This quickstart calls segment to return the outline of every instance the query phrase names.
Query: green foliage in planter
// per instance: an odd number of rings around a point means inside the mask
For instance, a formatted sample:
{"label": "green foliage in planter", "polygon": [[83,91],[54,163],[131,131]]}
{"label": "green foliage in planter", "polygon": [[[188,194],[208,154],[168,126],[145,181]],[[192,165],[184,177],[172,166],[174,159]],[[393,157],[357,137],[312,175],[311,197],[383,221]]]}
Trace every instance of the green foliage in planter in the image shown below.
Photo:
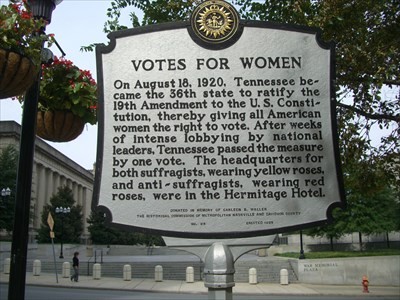
{"label": "green foliage in planter", "polygon": [[13,51],[29,58],[39,69],[41,61],[41,52],[42,46],[45,41],[52,42],[52,34],[43,34],[43,29],[47,25],[46,20],[34,18],[26,2],[27,1],[19,1],[11,0],[8,5],[2,5],[0,8],[0,48]]}
{"label": "green foliage in planter", "polygon": [[69,60],[55,57],[54,61],[51,64],[43,65],[42,70],[42,78],[40,84],[39,110],[66,110],[70,111],[75,115],[81,117],[85,123],[96,124],[97,122],[96,112],[97,102],[97,86],[95,81],[92,77],[90,71],[80,69]]}

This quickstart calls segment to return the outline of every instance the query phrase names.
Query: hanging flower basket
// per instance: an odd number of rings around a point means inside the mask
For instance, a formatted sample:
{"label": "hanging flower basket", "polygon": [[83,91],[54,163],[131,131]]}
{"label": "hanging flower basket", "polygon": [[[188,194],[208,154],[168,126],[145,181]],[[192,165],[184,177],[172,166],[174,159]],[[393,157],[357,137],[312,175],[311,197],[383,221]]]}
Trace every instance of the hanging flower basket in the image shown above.
{"label": "hanging flower basket", "polygon": [[49,141],[56,142],[66,142],[71,141],[78,137],[82,133],[85,123],[81,118],[75,115],[69,111],[61,110],[59,111],[38,111],[37,118],[37,135],[42,138]]}
{"label": "hanging flower basket", "polygon": [[0,49],[0,99],[7,98],[23,94],[32,84],[35,80],[38,70],[32,62],[31,60],[17,53],[8,50]]}
{"label": "hanging flower basket", "polygon": [[40,83],[40,87],[39,110],[46,111],[69,111],[81,118],[85,123],[96,124],[97,120],[96,112],[97,102],[97,85],[90,72],[86,70],[82,70],[71,61],[64,58],[54,57],[54,61],[50,64],[42,65],[42,77]]}

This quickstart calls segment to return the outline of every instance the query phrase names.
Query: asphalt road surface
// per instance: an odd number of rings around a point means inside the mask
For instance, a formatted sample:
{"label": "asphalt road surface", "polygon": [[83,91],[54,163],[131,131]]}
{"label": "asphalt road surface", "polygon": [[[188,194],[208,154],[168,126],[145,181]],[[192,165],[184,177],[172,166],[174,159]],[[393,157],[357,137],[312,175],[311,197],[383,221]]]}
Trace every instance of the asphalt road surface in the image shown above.
{"label": "asphalt road surface", "polygon": [[[186,294],[168,293],[148,292],[128,291],[108,290],[90,289],[68,288],[58,288],[39,286],[26,286],[25,296],[25,300],[208,300],[208,294]],[[313,296],[307,295],[303,296],[293,295],[295,296],[284,295],[280,296],[274,295],[269,296],[265,295],[256,296],[252,295],[235,295],[233,295],[233,300],[288,300],[292,299],[301,300],[363,300],[367,298],[369,300],[398,300],[398,297],[394,297],[374,296],[370,294],[365,298],[365,295],[355,296]],[[0,300],[7,300],[8,292],[8,284],[0,284]]]}

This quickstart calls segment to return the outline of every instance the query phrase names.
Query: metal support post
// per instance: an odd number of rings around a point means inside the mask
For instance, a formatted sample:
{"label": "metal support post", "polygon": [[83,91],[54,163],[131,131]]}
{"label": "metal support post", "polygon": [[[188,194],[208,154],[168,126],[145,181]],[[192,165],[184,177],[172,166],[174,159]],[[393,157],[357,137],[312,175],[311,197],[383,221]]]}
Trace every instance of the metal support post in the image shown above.
{"label": "metal support post", "polygon": [[301,229],[300,231],[300,254],[299,259],[305,259],[305,257],[303,245],[303,234]]}
{"label": "metal support post", "polygon": [[56,207],[55,212],[61,216],[61,247],[60,254],[59,258],[62,259],[64,258],[63,253],[63,249],[64,231],[64,216],[65,218],[66,214],[69,214],[71,210],[70,207]]}
{"label": "metal support post", "polygon": [[27,251],[29,231],[29,218],[31,195],[32,176],[36,125],[36,117],[39,92],[39,80],[37,80],[30,88],[27,92],[25,98],[24,105],[20,143],[19,165],[17,175],[17,186],[15,204],[14,224],[11,253],[11,269],[9,281],[9,289],[8,300],[14,300],[18,299],[21,300],[25,299],[25,283]]}
{"label": "metal support post", "polygon": [[[39,72],[35,81],[25,94],[21,128],[20,143],[20,149],[17,176],[17,187],[15,200],[14,223],[11,253],[11,265],[8,292],[8,300],[25,300],[26,264],[29,233],[29,219],[31,195],[32,177],[36,132],[36,122],[40,85],[40,81],[41,73]],[[27,0],[27,4],[30,8],[34,18],[43,18],[50,24],[52,12],[57,4],[63,0]],[[45,27],[42,32],[32,34],[44,34]],[[43,44],[39,50],[42,51]]]}
{"label": "metal support post", "polygon": [[234,259],[232,253],[227,245],[220,242],[216,242],[209,247],[205,256],[205,264],[204,268],[205,282],[205,287],[208,287],[208,299],[213,300],[232,300],[233,298],[232,287],[235,286],[234,277],[235,270],[234,267]]}

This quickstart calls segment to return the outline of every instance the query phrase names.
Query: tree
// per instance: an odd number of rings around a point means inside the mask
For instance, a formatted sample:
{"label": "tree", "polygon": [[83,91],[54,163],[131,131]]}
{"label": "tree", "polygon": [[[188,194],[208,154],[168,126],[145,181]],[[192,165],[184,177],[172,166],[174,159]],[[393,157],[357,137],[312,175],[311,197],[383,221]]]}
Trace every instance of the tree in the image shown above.
{"label": "tree", "polygon": [[[347,202],[347,209],[341,213],[340,218],[345,225],[343,230],[348,233],[353,232],[358,232],[369,235],[395,231],[397,228],[397,220],[399,216],[395,214],[399,203],[399,199],[396,194],[395,188],[387,184],[387,179],[384,174],[385,170],[380,169],[375,165],[371,165],[369,161],[361,163],[360,167],[356,169],[357,173],[348,178],[350,189],[348,189]],[[362,249],[362,242],[360,239],[360,249]]]}
{"label": "tree", "polygon": [[9,233],[13,230],[14,208],[15,198],[16,184],[17,170],[18,156],[18,152],[15,147],[9,145],[1,151],[0,156],[0,190],[4,188],[10,188],[11,192],[10,196],[0,197],[0,207],[1,211],[0,218],[0,230],[5,230]]}
{"label": "tree", "polygon": [[[345,177],[345,189],[348,196],[348,213],[334,212],[338,223],[328,231],[332,237],[352,229],[345,226],[350,221],[354,230],[369,233],[379,231],[382,224],[376,227],[363,227],[366,223],[361,221],[363,214],[377,209],[376,204],[383,201],[382,208],[389,209],[394,204],[391,197],[387,198],[379,194],[391,190],[399,195],[400,179],[400,70],[400,29],[399,25],[400,13],[398,0],[367,0],[363,1],[341,0],[271,0],[261,1],[238,0],[232,1],[243,18],[321,28],[322,40],[335,42],[336,79],[336,105],[338,132],[341,160]],[[131,27],[135,27],[169,21],[176,21],[188,19],[191,12],[200,1],[176,1],[158,0],[154,1],[126,0],[114,0],[107,11],[108,20],[105,24],[103,31],[107,32],[128,28],[120,23],[121,12],[131,9]],[[378,145],[374,144],[371,134],[377,129],[385,129]],[[141,23],[135,12],[141,11],[143,17]],[[358,225],[349,215],[353,217],[358,214]],[[376,180],[379,185],[372,184]],[[393,225],[385,225],[386,229]]]}
{"label": "tree", "polygon": [[164,242],[161,237],[147,234],[132,232],[126,232],[118,230],[112,227],[106,226],[106,219],[103,213],[98,211],[92,211],[87,221],[89,225],[88,229],[90,233],[91,237],[93,243],[98,244],[103,244],[110,245],[114,244],[125,245],[146,245],[150,246],[155,245],[164,245]]}
{"label": "tree", "polygon": [[[82,208],[79,204],[74,206],[75,202],[72,191],[68,186],[58,187],[58,192],[50,198],[50,204],[44,205],[41,217],[41,225],[38,231],[38,242],[43,243],[51,242],[49,232],[51,232],[47,223],[48,213],[51,213],[55,223],[54,227],[55,239],[54,238],[55,243],[61,242],[78,243],[80,242],[80,238],[83,231],[83,221]],[[56,207],[70,207],[70,213],[62,215],[55,212]]]}
{"label": "tree", "polygon": [[[371,161],[352,161],[346,166],[345,181],[347,196],[347,208],[344,210],[335,210],[333,215],[335,220],[334,222],[325,226],[317,227],[306,232],[310,235],[316,236],[332,238],[338,238],[347,233],[359,232],[360,240],[360,250],[362,250],[362,235],[380,234],[399,230],[399,221],[400,198],[398,192],[393,186],[388,185],[389,180],[387,179],[385,170],[378,164],[371,164]],[[331,251],[334,245],[331,242]]]}
{"label": "tree", "polygon": [[[398,67],[400,63],[400,30],[398,25],[400,14],[397,0],[371,0],[359,1],[337,0],[323,0],[319,1],[303,0],[266,1],[262,3],[244,0],[239,0],[240,10],[244,16],[268,21],[285,22],[321,28],[324,40],[328,41],[333,40],[336,44],[336,54],[337,114],[343,166],[361,152],[362,158],[373,160],[384,157],[386,165],[393,165],[392,174],[392,180],[397,180],[397,187],[400,182],[399,148],[400,150],[400,71]],[[371,140],[371,130],[377,126],[381,129],[388,129],[388,134],[382,137],[379,147],[374,147]],[[391,89],[391,95],[387,95],[385,91]]]}
{"label": "tree", "polygon": [[306,234],[313,237],[325,237],[329,239],[330,241],[330,250],[334,252],[334,245],[333,241],[334,239],[338,239],[344,235],[345,233],[343,229],[343,224],[341,223],[339,215],[342,212],[341,209],[336,208],[332,213],[333,217],[336,222],[334,222],[327,224],[323,226],[319,226],[311,228],[305,231],[305,235]]}
{"label": "tree", "polygon": [[[398,0],[370,0],[360,1],[338,0],[269,0],[263,1],[237,0],[232,2],[237,8],[243,18],[300,25],[321,28],[324,41],[334,41],[336,45],[336,55],[337,115],[340,138],[344,140],[343,146],[348,145],[352,136],[358,137],[358,143],[364,151],[364,155],[371,157],[385,157],[386,163],[395,165],[392,171],[396,174],[400,174],[400,165],[397,160],[400,154],[400,71],[398,67],[400,63],[400,36]],[[186,0],[171,1],[163,0],[150,1],[132,0],[116,0],[111,2],[107,12],[108,19],[104,26],[104,32],[108,33],[112,31],[158,23],[188,19],[195,6],[202,1]],[[371,129],[387,129],[387,134],[382,136],[380,146],[375,146],[371,141]],[[131,25],[120,24],[121,13],[130,9]],[[137,15],[139,10],[143,15],[141,23]],[[93,45],[81,48],[84,50],[93,49]],[[400,185],[399,175],[396,182]]]}
{"label": "tree", "polygon": [[[241,6],[240,11],[246,17],[269,21],[290,23],[321,28],[324,40],[336,42],[336,67],[337,85],[348,92],[352,93],[353,102],[352,106],[339,105],[367,118],[387,122],[391,121],[400,122],[398,95],[395,101],[386,101],[380,97],[383,85],[394,86],[399,86],[400,82],[398,65],[400,61],[399,46],[399,34],[398,21],[400,16],[397,0],[367,0],[363,1],[331,0],[316,1],[304,0],[265,1],[265,4],[246,0],[238,0],[237,3]],[[340,90],[338,96],[345,93]]]}
{"label": "tree", "polygon": [[90,215],[87,219],[88,226],[88,230],[91,236],[91,239],[94,244],[105,244],[107,245],[114,244],[115,241],[118,240],[118,232],[112,228],[105,226],[105,219],[104,214],[100,212],[92,211]]}

